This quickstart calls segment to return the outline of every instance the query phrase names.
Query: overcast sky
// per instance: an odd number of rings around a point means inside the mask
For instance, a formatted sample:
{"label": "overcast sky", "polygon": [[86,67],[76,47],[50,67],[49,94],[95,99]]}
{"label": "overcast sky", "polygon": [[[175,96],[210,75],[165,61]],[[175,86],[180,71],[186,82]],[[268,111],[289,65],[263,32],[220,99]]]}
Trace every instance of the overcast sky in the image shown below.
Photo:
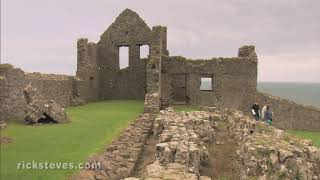
{"label": "overcast sky", "polygon": [[98,41],[99,37],[125,8],[129,8],[137,12],[146,22],[151,27],[157,25],[163,25],[168,27],[168,48],[171,55],[180,55],[189,58],[205,58],[231,56],[237,56],[238,48],[243,45],[255,45],[259,60],[258,75],[258,81],[289,81],[320,82],[320,0],[222,0],[218,1],[212,0],[162,0],[158,1],[146,0],[7,0],[1,0],[1,63],[9,62],[29,72],[33,71],[62,74],[75,74],[76,66],[76,42],[78,38],[85,37],[94,42]]}

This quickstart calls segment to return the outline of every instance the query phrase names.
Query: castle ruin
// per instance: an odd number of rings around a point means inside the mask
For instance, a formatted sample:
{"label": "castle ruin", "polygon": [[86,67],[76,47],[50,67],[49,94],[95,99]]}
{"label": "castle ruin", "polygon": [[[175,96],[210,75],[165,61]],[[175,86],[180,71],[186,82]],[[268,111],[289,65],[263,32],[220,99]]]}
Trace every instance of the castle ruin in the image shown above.
{"label": "castle ruin", "polygon": [[[77,77],[83,81],[79,89],[79,93],[81,98],[87,101],[110,99],[143,99],[146,97],[145,107],[146,111],[151,111],[155,112],[164,107],[176,103],[214,106],[235,108],[245,110],[252,102],[256,91],[257,77],[257,57],[253,46],[245,46],[239,49],[238,57],[226,58],[199,59],[195,60],[180,57],[170,56],[167,47],[167,28],[163,26],[155,26],[151,28],[140,18],[138,14],[128,9],[121,13],[106,31],[102,34],[98,43],[89,43],[87,39],[78,39],[78,54]],[[119,49],[124,46],[129,47],[129,66],[120,70],[119,59]],[[140,45],[149,45],[149,58],[145,59],[140,59]],[[208,89],[202,90],[200,87],[203,79],[206,79],[208,83]]]}
{"label": "castle ruin", "polygon": [[[255,99],[260,99],[262,104],[268,101],[275,107],[275,117],[281,117],[281,121],[274,120],[277,127],[310,130],[320,130],[320,111],[313,107],[296,104],[290,101],[272,97],[268,95],[257,92],[257,68],[258,60],[254,46],[244,46],[239,48],[237,57],[225,58],[221,57],[208,59],[190,59],[178,56],[170,56],[167,47],[167,28],[163,26],[155,26],[151,28],[141,19],[137,13],[129,9],[125,9],[100,37],[99,42],[94,43],[82,38],[77,41],[77,67],[76,76],[33,73],[26,73],[20,69],[7,64],[0,64],[0,120],[6,120],[23,116],[26,105],[22,90],[29,84],[38,90],[46,98],[66,107],[88,102],[112,99],[136,99],[145,101],[145,112],[155,113],[173,104],[188,104],[204,106],[212,106],[220,108],[232,108],[247,112]],[[122,47],[127,47],[129,56],[128,67],[120,68],[119,51]],[[149,46],[149,54],[147,58],[140,58],[140,48],[143,44]]]}

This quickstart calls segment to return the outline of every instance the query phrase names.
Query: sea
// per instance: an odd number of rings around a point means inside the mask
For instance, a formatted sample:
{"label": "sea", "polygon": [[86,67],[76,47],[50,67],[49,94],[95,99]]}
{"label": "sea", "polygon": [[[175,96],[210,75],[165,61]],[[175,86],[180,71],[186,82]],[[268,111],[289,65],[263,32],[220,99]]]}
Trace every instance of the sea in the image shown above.
{"label": "sea", "polygon": [[320,83],[304,83],[298,82],[300,83],[284,82],[258,82],[258,86],[257,87],[258,91],[263,92],[276,96],[288,99],[300,104],[308,104],[320,109]]}
{"label": "sea", "polygon": [[[300,82],[295,83],[291,82],[258,82],[257,88],[259,92],[263,92],[275,96],[291,100],[299,104],[304,104],[311,105],[319,109],[320,109],[320,83],[304,83]],[[203,89],[211,89],[211,81],[202,81],[201,84],[202,84],[200,88]]]}

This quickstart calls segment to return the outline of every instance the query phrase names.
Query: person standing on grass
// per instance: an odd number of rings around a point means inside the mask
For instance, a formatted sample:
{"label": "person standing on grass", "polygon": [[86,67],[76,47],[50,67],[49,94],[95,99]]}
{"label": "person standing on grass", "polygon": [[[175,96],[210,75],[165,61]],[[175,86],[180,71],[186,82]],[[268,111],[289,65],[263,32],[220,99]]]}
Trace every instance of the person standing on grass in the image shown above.
{"label": "person standing on grass", "polygon": [[257,121],[259,120],[260,116],[260,110],[259,103],[257,102],[255,102],[252,107],[251,110],[254,117]]}

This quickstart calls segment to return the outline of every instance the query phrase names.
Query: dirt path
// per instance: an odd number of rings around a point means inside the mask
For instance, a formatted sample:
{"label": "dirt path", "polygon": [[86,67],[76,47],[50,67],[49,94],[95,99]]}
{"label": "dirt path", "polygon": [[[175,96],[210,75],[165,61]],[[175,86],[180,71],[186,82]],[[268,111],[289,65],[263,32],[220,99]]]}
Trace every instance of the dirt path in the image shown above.
{"label": "dirt path", "polygon": [[222,122],[219,122],[218,129],[216,132],[216,139],[215,143],[210,146],[208,150],[209,150],[210,158],[209,163],[205,167],[201,169],[200,173],[201,175],[205,175],[210,177],[214,180],[218,179],[219,180],[238,180],[239,178],[238,166],[236,162],[237,162],[236,155],[237,144],[236,143],[230,136],[227,129],[225,124],[222,124]]}
{"label": "dirt path", "polygon": [[153,163],[155,160],[155,150],[157,141],[153,134],[150,134],[147,140],[141,153],[137,163],[131,176],[136,177],[143,177],[143,175],[146,169],[146,166]]}

